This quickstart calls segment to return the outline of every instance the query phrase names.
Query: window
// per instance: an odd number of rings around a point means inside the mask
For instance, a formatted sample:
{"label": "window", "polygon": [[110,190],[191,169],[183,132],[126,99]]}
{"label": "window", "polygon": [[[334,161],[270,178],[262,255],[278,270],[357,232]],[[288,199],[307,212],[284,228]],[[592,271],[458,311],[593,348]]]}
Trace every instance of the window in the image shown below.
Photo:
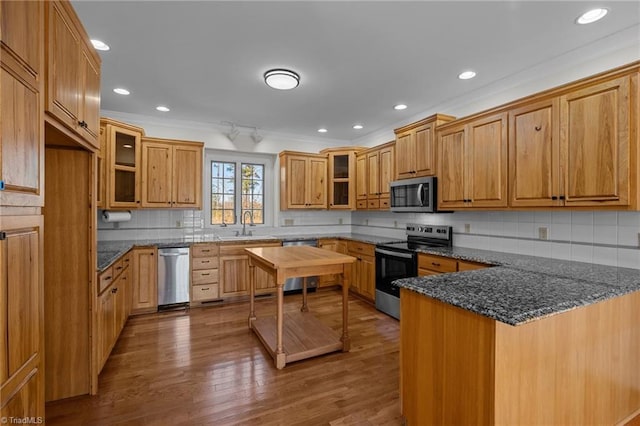
{"label": "window", "polygon": [[[243,215],[248,211],[252,214],[254,224],[268,224],[271,216],[268,207],[272,179],[270,175],[272,173],[274,160],[273,156],[254,155],[238,153],[232,157],[227,153],[216,154],[207,150],[207,162],[210,166],[208,171],[210,186],[209,196],[205,198],[205,207],[210,210],[209,226],[241,224]],[[248,216],[246,221],[250,223]]]}

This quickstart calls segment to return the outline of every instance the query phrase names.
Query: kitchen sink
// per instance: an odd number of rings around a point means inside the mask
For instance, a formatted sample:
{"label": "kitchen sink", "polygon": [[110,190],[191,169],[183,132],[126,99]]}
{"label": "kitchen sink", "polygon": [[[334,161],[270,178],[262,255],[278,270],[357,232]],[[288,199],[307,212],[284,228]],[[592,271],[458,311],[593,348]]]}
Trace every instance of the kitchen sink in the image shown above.
{"label": "kitchen sink", "polygon": [[242,241],[265,240],[273,240],[278,239],[277,237],[268,235],[253,235],[249,236],[245,235],[245,236],[240,235],[238,236],[220,236],[218,237],[220,241]]}

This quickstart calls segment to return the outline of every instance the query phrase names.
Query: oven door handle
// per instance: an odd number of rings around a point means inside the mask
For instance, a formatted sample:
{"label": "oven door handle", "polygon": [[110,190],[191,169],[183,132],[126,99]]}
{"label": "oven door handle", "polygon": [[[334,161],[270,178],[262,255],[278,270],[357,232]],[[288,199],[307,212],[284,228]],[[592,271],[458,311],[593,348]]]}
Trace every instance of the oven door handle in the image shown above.
{"label": "oven door handle", "polygon": [[423,184],[419,184],[417,190],[417,197],[419,201],[419,205],[422,207],[424,206],[423,193]]}
{"label": "oven door handle", "polygon": [[384,250],[376,248],[374,252],[394,257],[406,258],[407,259],[412,259],[414,255],[413,254],[409,254]]}

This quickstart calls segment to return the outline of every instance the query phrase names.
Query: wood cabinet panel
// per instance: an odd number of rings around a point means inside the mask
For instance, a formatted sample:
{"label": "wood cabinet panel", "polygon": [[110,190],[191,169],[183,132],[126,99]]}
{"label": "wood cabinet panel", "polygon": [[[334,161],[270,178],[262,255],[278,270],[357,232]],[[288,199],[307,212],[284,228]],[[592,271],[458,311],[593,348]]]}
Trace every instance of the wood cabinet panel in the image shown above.
{"label": "wood cabinet panel", "polygon": [[284,151],[279,154],[280,164],[280,210],[295,209],[322,209],[327,207],[327,156],[323,154],[312,154],[297,152]]}
{"label": "wood cabinet panel", "polygon": [[356,205],[358,209],[372,209],[376,210],[389,207],[390,183],[394,178],[395,174],[395,142],[390,142],[359,153],[356,158],[357,190],[357,195],[358,201]]}
{"label": "wood cabinet panel", "polygon": [[209,284],[203,285],[193,285],[192,290],[192,302],[198,302],[210,300],[214,300],[219,298],[219,284]]}
{"label": "wood cabinet panel", "polygon": [[81,128],[82,136],[90,142],[95,148],[100,148],[99,132],[100,124],[100,87],[101,75],[100,64],[95,62],[91,55],[84,49],[81,57],[82,63],[81,67],[83,75],[81,106],[82,115],[80,120],[85,123]]}
{"label": "wood cabinet panel", "polygon": [[107,160],[106,170],[107,174],[107,194],[104,207],[117,209],[122,208],[133,209],[141,207],[141,159],[142,153],[141,140],[143,133],[142,129],[109,120],[102,120],[100,125],[104,125],[106,130]]}
{"label": "wood cabinet panel", "polygon": [[382,149],[381,148],[379,155],[379,165],[378,169],[379,177],[379,196],[381,200],[390,198],[390,184],[394,177],[394,155],[395,149],[392,145]]}
{"label": "wood cabinet panel", "polygon": [[24,419],[29,418],[44,419],[44,401],[41,394],[41,384],[43,381],[43,370],[36,368],[29,372],[25,380],[14,394],[8,394],[8,398],[3,398],[0,412],[0,416],[4,419]]}
{"label": "wood cabinet panel", "polygon": [[343,148],[329,148],[319,152],[328,156],[327,162],[328,166],[327,186],[328,208],[331,210],[354,210],[356,206],[357,193],[356,188],[357,183],[356,178],[356,154],[365,148],[354,147],[349,149]]}
{"label": "wood cabinet panel", "polygon": [[446,273],[447,272],[456,272],[458,269],[458,262],[454,259],[438,256],[431,255],[420,253],[418,256],[418,268],[427,269],[436,272]]}
{"label": "wood cabinet panel", "polygon": [[351,265],[351,274],[350,289],[359,295],[371,301],[375,301],[375,245],[353,241],[348,241],[346,245],[347,254],[358,259]]}
{"label": "wood cabinet panel", "polygon": [[203,177],[202,168],[203,145],[199,144],[195,146],[184,144],[173,146],[172,177],[172,197],[173,207],[184,208],[195,208],[200,209],[202,206],[201,198]]}
{"label": "wood cabinet panel", "polygon": [[415,150],[410,154],[415,155],[415,176],[430,176],[436,174],[435,163],[436,165],[435,150],[435,143],[434,132],[432,126],[426,126],[415,131]]}
{"label": "wood cabinet panel", "polygon": [[[366,210],[366,200],[368,191],[367,182],[367,154],[359,154],[356,158],[356,196],[357,200],[365,200],[364,207]],[[357,205],[358,210],[361,205]]]}
{"label": "wood cabinet panel", "polygon": [[289,208],[293,208],[306,206],[306,184],[308,180],[307,171],[307,158],[293,157],[288,159],[287,160],[288,164],[287,168],[292,178],[287,183],[289,190],[288,196],[289,202]]}
{"label": "wood cabinet panel", "polygon": [[132,257],[133,269],[132,273],[133,277],[132,281],[133,285],[132,314],[149,312],[153,312],[157,310],[157,249],[155,248],[134,248],[132,252]]}
{"label": "wood cabinet panel", "polygon": [[154,207],[167,208],[171,206],[172,195],[171,192],[171,154],[172,146],[159,143],[144,142],[142,148],[142,207]]}
{"label": "wood cabinet panel", "polygon": [[464,126],[449,128],[445,131],[439,133],[438,140],[439,163],[438,182],[438,208],[443,209],[459,207],[464,207],[466,198],[465,193],[465,185],[466,177],[464,157],[465,159],[465,152],[466,136]]}
{"label": "wood cabinet panel", "polygon": [[216,269],[205,269],[193,271],[192,276],[192,285],[198,285],[212,283],[217,283],[219,279],[219,271],[216,267]]}
{"label": "wood cabinet panel", "polygon": [[415,154],[416,151],[414,134],[411,132],[410,132],[396,136],[396,164],[397,174],[399,179],[414,177],[415,163],[416,159]]}
{"label": "wood cabinet panel", "polygon": [[309,207],[314,208],[327,208],[327,158],[310,158],[309,163],[310,177],[308,185]]}
{"label": "wood cabinet panel", "polygon": [[375,197],[379,197],[380,191],[380,185],[379,162],[379,151],[375,151],[367,154],[367,169],[368,173],[367,180],[368,185],[367,194],[367,198]]}
{"label": "wood cabinet panel", "polygon": [[238,296],[248,295],[249,275],[248,255],[235,255],[233,256],[221,256],[220,261],[221,291],[221,297]]}
{"label": "wood cabinet panel", "polygon": [[38,80],[43,72],[44,65],[43,61],[44,31],[44,4],[40,2],[16,2],[8,1],[0,3],[0,28],[2,28],[2,38],[1,43],[7,54],[19,58],[24,65],[28,73]]}

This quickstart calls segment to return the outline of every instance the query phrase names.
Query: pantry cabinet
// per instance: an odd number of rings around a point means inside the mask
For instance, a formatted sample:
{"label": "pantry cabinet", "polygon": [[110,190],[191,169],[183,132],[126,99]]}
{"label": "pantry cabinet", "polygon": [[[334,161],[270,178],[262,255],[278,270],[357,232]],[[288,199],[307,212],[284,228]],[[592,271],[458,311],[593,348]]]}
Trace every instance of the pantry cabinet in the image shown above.
{"label": "pantry cabinet", "polygon": [[199,142],[173,141],[154,138],[142,138],[142,171],[141,175],[142,197],[141,207],[146,208],[202,208],[202,175],[203,143]]}
{"label": "pantry cabinet", "polygon": [[313,154],[298,152],[284,151],[279,154],[280,166],[280,206],[281,210],[296,209],[327,209],[327,156],[323,154]]}
{"label": "pantry cabinet", "polygon": [[100,70],[101,61],[69,2],[46,1],[47,9],[47,83],[46,111],[53,120],[48,121],[54,125],[61,124],[82,143],[88,143],[89,147],[99,148]]}
{"label": "pantry cabinet", "polygon": [[137,314],[157,311],[157,247],[137,247],[132,250],[132,255],[131,259],[133,267],[132,272],[132,297],[131,314]]}
{"label": "pantry cabinet", "polygon": [[396,137],[395,152],[395,166],[397,179],[404,179],[425,176],[432,176],[436,174],[436,166],[435,131],[436,127],[447,122],[454,120],[456,117],[440,114],[436,114],[424,119],[395,130]]}
{"label": "pantry cabinet", "polygon": [[438,130],[437,142],[438,158],[438,210],[474,208],[504,208],[508,205],[507,146],[507,113],[500,113],[491,115],[477,117],[471,120],[445,125]]}
{"label": "pantry cabinet", "polygon": [[0,28],[2,28],[0,46],[0,110],[2,124],[0,128],[0,206],[19,206],[42,207],[44,199],[44,73],[44,34],[45,2],[33,2],[1,1],[0,6]]}
{"label": "pantry cabinet", "polygon": [[[360,209],[379,210],[385,210],[389,208],[390,202],[390,184],[394,176],[395,154],[395,142],[393,141],[357,154],[356,162],[357,186],[357,197],[358,201],[357,206]],[[366,200],[366,204],[359,202]]]}

